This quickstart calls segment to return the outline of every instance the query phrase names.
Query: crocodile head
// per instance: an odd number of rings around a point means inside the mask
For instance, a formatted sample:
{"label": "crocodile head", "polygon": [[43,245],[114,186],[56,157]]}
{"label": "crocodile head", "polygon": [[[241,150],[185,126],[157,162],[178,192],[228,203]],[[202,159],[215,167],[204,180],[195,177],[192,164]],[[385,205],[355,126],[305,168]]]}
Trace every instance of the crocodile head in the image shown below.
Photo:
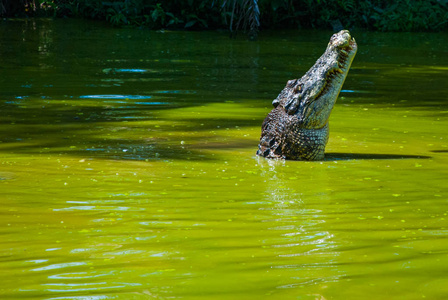
{"label": "crocodile head", "polygon": [[285,88],[273,102],[274,107],[282,106],[289,115],[295,115],[304,128],[311,129],[319,129],[324,127],[327,123],[332,109],[348,73],[349,69],[357,50],[357,45],[354,39],[347,30],[342,30],[332,36],[325,52],[316,62],[312,68],[300,79],[289,80]]}

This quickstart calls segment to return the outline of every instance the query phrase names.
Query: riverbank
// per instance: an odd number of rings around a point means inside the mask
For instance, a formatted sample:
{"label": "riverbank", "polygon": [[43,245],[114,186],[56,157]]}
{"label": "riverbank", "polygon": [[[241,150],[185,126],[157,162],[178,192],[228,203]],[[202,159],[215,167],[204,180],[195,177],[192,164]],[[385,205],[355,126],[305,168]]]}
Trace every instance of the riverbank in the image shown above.
{"label": "riverbank", "polygon": [[407,0],[389,1],[381,0],[369,1],[365,0],[359,1],[348,0],[336,1],[307,1],[303,0],[297,1],[279,0],[275,1],[257,0],[225,0],[213,1],[209,0],[173,1],[149,0],[145,1],[139,0],[118,1],[60,0],[40,1],[21,0],[23,1],[0,0],[0,17],[8,18],[15,17],[35,17],[80,18],[103,20],[115,26],[125,26],[155,29],[183,29],[192,30],[227,29],[233,32],[240,30],[256,33],[260,30],[271,29],[332,29],[336,31],[341,28],[356,29],[360,28],[377,31],[405,31],[410,32],[425,31],[434,32],[448,30],[448,0],[433,0],[425,1]]}

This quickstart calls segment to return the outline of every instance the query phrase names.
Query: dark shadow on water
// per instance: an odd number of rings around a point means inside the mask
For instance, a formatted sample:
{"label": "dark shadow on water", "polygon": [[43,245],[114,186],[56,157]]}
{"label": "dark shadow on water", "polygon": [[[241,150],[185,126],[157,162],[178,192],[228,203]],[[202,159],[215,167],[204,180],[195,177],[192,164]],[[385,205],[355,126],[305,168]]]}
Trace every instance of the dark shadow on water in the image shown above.
{"label": "dark shadow on water", "polygon": [[325,153],[325,161],[351,160],[388,160],[395,159],[393,160],[402,159],[427,159],[431,158],[430,156],[414,155],[410,155],[388,154],[382,154],[362,153]]}
{"label": "dark shadow on water", "polygon": [[437,153],[448,153],[448,150],[433,150],[430,152]]}

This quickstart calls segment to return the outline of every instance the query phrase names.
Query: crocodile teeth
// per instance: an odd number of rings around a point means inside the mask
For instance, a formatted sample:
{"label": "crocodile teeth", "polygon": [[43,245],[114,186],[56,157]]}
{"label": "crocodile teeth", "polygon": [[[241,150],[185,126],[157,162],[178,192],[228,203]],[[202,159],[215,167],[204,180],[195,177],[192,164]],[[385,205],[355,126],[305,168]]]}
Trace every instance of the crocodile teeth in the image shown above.
{"label": "crocodile teeth", "polygon": [[340,50],[342,54],[343,52],[343,54],[348,56],[348,52],[346,50],[342,49]]}

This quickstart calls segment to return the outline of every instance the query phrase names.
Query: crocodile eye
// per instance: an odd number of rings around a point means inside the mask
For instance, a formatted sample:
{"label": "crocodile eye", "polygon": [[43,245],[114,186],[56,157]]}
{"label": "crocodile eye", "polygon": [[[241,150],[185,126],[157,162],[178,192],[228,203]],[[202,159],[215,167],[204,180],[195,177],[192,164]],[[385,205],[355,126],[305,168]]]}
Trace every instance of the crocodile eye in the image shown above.
{"label": "crocodile eye", "polygon": [[296,85],[293,90],[294,93],[298,93],[302,91],[302,85],[300,84],[298,85]]}

